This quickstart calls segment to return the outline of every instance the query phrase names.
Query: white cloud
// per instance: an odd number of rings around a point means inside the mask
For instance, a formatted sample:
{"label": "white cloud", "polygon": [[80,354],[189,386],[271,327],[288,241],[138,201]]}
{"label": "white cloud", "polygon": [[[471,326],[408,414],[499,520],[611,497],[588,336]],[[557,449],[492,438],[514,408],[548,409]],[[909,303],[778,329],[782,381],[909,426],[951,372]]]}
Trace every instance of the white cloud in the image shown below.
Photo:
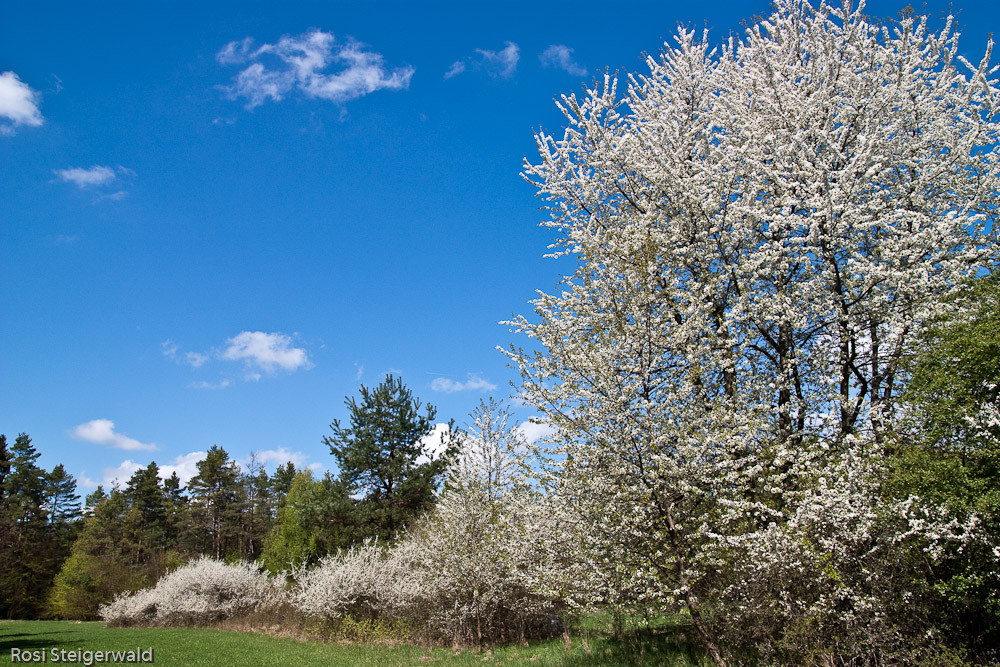
{"label": "white cloud", "polygon": [[306,455],[299,451],[293,452],[284,447],[280,447],[275,449],[259,451],[255,452],[256,458],[258,462],[266,467],[270,464],[278,465],[282,465],[290,461],[293,463],[296,469],[303,469],[306,465]]}
{"label": "white cloud", "polygon": [[359,364],[355,363],[356,371],[355,377],[355,381],[359,381],[362,377],[364,373],[364,365]]}
{"label": "white cloud", "polygon": [[[194,368],[198,368],[205,364],[210,359],[210,355],[197,352],[186,352],[183,357],[183,361]],[[177,359],[177,355],[180,350],[179,346],[171,339],[166,339],[161,345],[163,355],[171,359]]]}
{"label": "white cloud", "polygon": [[460,74],[464,72],[466,68],[466,64],[462,61],[455,61],[451,66],[445,73],[444,76],[445,79],[449,79]]}
{"label": "white cloud", "polygon": [[248,37],[240,41],[232,41],[220,50],[216,57],[218,62],[225,65],[236,64],[241,64],[245,62],[249,59],[253,42],[252,38]]}
{"label": "white cloud", "polygon": [[123,199],[128,195],[127,191],[121,190],[106,194],[102,194],[97,197],[98,201],[110,200],[111,201],[119,201]]}
{"label": "white cloud", "polygon": [[493,76],[498,76],[504,78],[511,78],[515,72],[519,58],[519,48],[517,44],[513,42],[507,41],[505,48],[499,51],[495,51],[480,49],[476,49],[476,53],[480,55],[480,64],[485,69]]}
{"label": "white cloud", "polygon": [[21,81],[13,71],[0,72],[0,118],[6,119],[9,123],[0,124],[0,134],[9,135],[13,134],[15,127],[23,125],[36,127],[42,125],[44,120],[38,107],[40,94]]}
{"label": "white cloud", "polygon": [[430,461],[439,458],[444,451],[448,440],[447,435],[450,431],[448,423],[438,423],[433,426],[431,431],[420,439],[420,443],[422,447],[429,455],[422,454],[415,459],[416,465],[421,465]]}
{"label": "white cloud", "polygon": [[531,444],[539,440],[555,434],[556,430],[551,424],[537,419],[534,419],[530,421],[521,423],[517,428],[521,435],[527,443]]}
{"label": "white cloud", "polygon": [[192,388],[211,390],[219,390],[227,388],[230,384],[230,380],[226,379],[223,379],[217,383],[213,383],[205,381],[199,381],[193,382],[188,386]]}
{"label": "white cloud", "polygon": [[169,464],[159,466],[158,476],[162,479],[167,479],[176,471],[182,486],[186,486],[192,478],[198,474],[197,463],[202,460],[207,456],[207,452],[203,451],[196,451],[178,456]]}
{"label": "white cloud", "polygon": [[52,170],[63,182],[72,183],[81,189],[105,185],[115,180],[116,175],[114,170],[106,166],[95,165],[89,168],[76,167],[66,169]]}
{"label": "white cloud", "polygon": [[98,486],[98,482],[86,475],[86,471],[83,471],[77,478],[77,487],[81,489],[94,489]]}
{"label": "white cloud", "polygon": [[551,45],[543,52],[539,56],[541,62],[544,67],[550,67],[561,69],[574,76],[582,76],[586,74],[588,70],[574,61],[572,55],[573,49],[561,44],[559,45]]}
{"label": "white cloud", "polygon": [[201,366],[209,360],[208,355],[195,352],[188,352],[185,356],[185,361],[194,368],[197,368]]}
{"label": "white cloud", "polygon": [[260,378],[260,374],[253,371],[254,367],[269,374],[279,369],[291,372],[300,368],[311,368],[312,366],[304,349],[292,347],[292,339],[284,334],[244,331],[227,340],[227,347],[222,353],[222,358],[228,360],[244,360],[248,366],[248,377],[255,380]]}
{"label": "white cloud", "polygon": [[[397,90],[408,88],[414,69],[408,66],[389,70],[384,66],[382,54],[364,50],[363,44],[349,40],[339,44],[331,33],[314,30],[297,36],[284,36],[275,44],[265,44],[253,50],[251,38],[227,44],[217,55],[218,62],[223,65],[248,64],[236,76],[232,84],[225,89],[233,100],[243,96],[247,101],[246,108],[252,109],[268,100],[280,101],[295,89],[308,97],[323,99],[340,104],[382,89]],[[323,72],[335,62],[343,66],[340,70],[331,73]]]}
{"label": "white cloud", "polygon": [[114,431],[114,422],[108,419],[96,419],[75,427],[70,433],[71,437],[97,444],[108,445],[115,448],[130,451],[152,451],[157,449],[157,445],[150,443],[144,443]]}
{"label": "white cloud", "polygon": [[[205,458],[207,454],[205,451],[195,451],[175,457],[171,463],[158,466],[158,477],[163,481],[176,472],[182,486],[186,486],[194,476],[198,475],[197,463]],[[124,486],[136,471],[147,466],[126,459],[117,467],[102,469],[103,483],[107,488],[116,484],[120,487]]]}
{"label": "white cloud", "polygon": [[440,377],[433,380],[430,387],[434,391],[439,391],[447,393],[453,393],[463,391],[492,391],[496,389],[496,385],[488,381],[477,375],[469,374],[467,382],[459,382],[446,378]]}
{"label": "white cloud", "polygon": [[105,468],[102,470],[104,486],[108,489],[115,486],[124,487],[133,474],[138,470],[146,467],[129,460],[125,460],[119,466],[112,468]]}

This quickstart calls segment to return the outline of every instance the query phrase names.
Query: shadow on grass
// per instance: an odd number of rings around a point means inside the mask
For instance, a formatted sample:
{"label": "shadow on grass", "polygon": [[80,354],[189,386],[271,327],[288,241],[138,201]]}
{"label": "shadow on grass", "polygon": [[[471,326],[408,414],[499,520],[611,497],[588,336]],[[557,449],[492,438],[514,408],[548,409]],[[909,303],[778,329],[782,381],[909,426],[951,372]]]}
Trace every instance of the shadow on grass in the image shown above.
{"label": "shadow on grass", "polygon": [[617,638],[609,635],[586,635],[579,637],[578,641],[582,643],[583,652],[574,651],[572,655],[566,655],[560,663],[569,667],[592,667],[618,665],[664,665],[680,667],[692,667],[711,664],[702,653],[693,645],[683,627],[668,627],[668,628],[635,630]]}
{"label": "shadow on grass", "polygon": [[52,632],[20,632],[12,633],[4,632],[4,628],[0,624],[0,656],[11,656],[11,649],[20,649],[24,651],[47,650],[53,648],[70,650],[81,647],[85,644],[84,640],[71,638],[66,631]]}

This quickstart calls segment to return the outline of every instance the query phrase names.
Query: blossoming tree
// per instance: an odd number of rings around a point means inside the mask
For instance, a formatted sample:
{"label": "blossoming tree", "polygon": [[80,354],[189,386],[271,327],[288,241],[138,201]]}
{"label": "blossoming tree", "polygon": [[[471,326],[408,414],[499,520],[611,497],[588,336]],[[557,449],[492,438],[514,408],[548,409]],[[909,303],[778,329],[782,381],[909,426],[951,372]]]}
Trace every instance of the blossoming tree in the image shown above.
{"label": "blossoming tree", "polygon": [[[628,76],[624,96],[611,75],[583,95],[561,98],[567,126],[561,138],[538,133],[539,162],[526,164],[524,175],[548,202],[548,225],[557,235],[552,254],[577,257],[577,269],[558,294],[538,294],[534,318],[520,317],[510,324],[536,342],[539,351],[509,350],[523,375],[522,395],[559,429],[561,445],[554,450],[552,489],[565,503],[590,547],[595,567],[638,602],[656,606],[682,602],[709,654],[724,664],[719,628],[702,608],[706,597],[721,605],[721,591],[745,590],[749,582],[732,581],[732,558],[770,534],[778,543],[806,542],[820,572],[827,555],[846,568],[856,551],[835,546],[854,541],[862,553],[875,538],[869,514],[841,511],[871,501],[870,465],[891,432],[904,377],[902,363],[915,339],[960,283],[997,262],[994,217],[1000,191],[997,112],[1000,92],[987,53],[978,65],[961,58],[951,17],[936,31],[921,17],[905,16],[891,26],[875,24],[857,7],[779,0],[772,15],[717,47],[683,28],[659,59],[648,58],[649,74]],[[811,609],[829,616],[853,612],[862,625],[862,596],[815,591]],[[936,537],[963,534],[956,525]]]}

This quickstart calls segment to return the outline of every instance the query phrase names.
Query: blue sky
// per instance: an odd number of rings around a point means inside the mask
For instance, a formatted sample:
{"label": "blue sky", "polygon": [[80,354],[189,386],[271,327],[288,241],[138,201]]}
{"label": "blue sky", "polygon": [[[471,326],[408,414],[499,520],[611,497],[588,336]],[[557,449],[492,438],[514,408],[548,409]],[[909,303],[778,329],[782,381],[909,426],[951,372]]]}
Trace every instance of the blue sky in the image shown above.
{"label": "blue sky", "polygon": [[[531,187],[518,177],[524,157],[535,156],[533,132],[563,127],[552,99],[581,89],[606,70],[644,71],[643,53],[656,53],[679,25],[707,26],[718,40],[769,9],[767,3],[626,3],[613,13],[607,3],[159,3],[0,3],[0,7],[0,296],[0,433],[29,432],[47,468],[63,462],[84,491],[151,460],[189,475],[200,453],[217,443],[239,460],[256,450],[273,466],[285,458],[322,469],[334,464],[321,440],[333,418],[345,418],[344,397],[394,371],[445,420],[463,421],[482,396],[507,397],[517,376],[495,347],[521,342],[498,321],[528,310],[535,289],[551,291],[572,266],[541,258],[550,239]],[[991,2],[959,5],[963,53],[977,62],[1000,15]],[[904,3],[876,2],[866,7],[873,16],[894,16]],[[927,4],[927,14],[939,18],[947,4]]]}

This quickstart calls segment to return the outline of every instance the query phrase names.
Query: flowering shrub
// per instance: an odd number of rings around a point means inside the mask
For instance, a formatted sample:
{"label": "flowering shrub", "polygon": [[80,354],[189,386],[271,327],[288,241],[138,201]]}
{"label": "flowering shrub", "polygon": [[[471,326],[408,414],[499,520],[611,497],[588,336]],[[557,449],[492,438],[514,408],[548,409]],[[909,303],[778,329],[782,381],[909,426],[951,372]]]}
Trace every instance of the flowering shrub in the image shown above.
{"label": "flowering shrub", "polygon": [[948,623],[928,574],[946,568],[963,557],[962,552],[983,540],[976,515],[960,520],[944,507],[911,496],[901,500],[884,497],[882,461],[871,452],[876,448],[853,439],[854,453],[822,468],[810,484],[803,476],[794,506],[787,511],[786,519],[737,535],[715,535],[713,590],[709,593],[715,613],[726,621],[714,629],[730,653],[737,656],[754,655],[764,664],[833,664],[849,656],[859,665],[937,663]]}
{"label": "flowering shrub", "polygon": [[135,625],[198,625],[255,611],[280,606],[285,600],[283,585],[280,578],[272,579],[256,565],[242,561],[230,565],[205,556],[183,566],[163,577],[154,587],[116,597],[114,601],[100,608],[99,615],[109,624],[122,626]]}
{"label": "flowering shrub", "polygon": [[371,618],[387,614],[400,603],[402,592],[397,589],[408,579],[397,571],[386,549],[372,539],[361,545],[324,557],[311,569],[304,568],[297,571],[295,578],[297,589],[291,596],[291,603],[304,614],[334,619],[349,616],[356,618]]}
{"label": "flowering shrub", "polygon": [[382,619],[407,625],[435,638],[461,643],[491,641],[549,634],[562,628],[554,597],[540,593],[544,569],[552,560],[544,544],[554,533],[547,529],[540,497],[517,479],[518,455],[525,447],[514,428],[507,426],[507,414],[493,403],[481,406],[471,435],[465,439],[463,454],[434,510],[410,529],[391,550],[372,542],[324,558],[316,567],[296,573],[297,590],[291,596],[292,604],[305,614],[328,619]]}

